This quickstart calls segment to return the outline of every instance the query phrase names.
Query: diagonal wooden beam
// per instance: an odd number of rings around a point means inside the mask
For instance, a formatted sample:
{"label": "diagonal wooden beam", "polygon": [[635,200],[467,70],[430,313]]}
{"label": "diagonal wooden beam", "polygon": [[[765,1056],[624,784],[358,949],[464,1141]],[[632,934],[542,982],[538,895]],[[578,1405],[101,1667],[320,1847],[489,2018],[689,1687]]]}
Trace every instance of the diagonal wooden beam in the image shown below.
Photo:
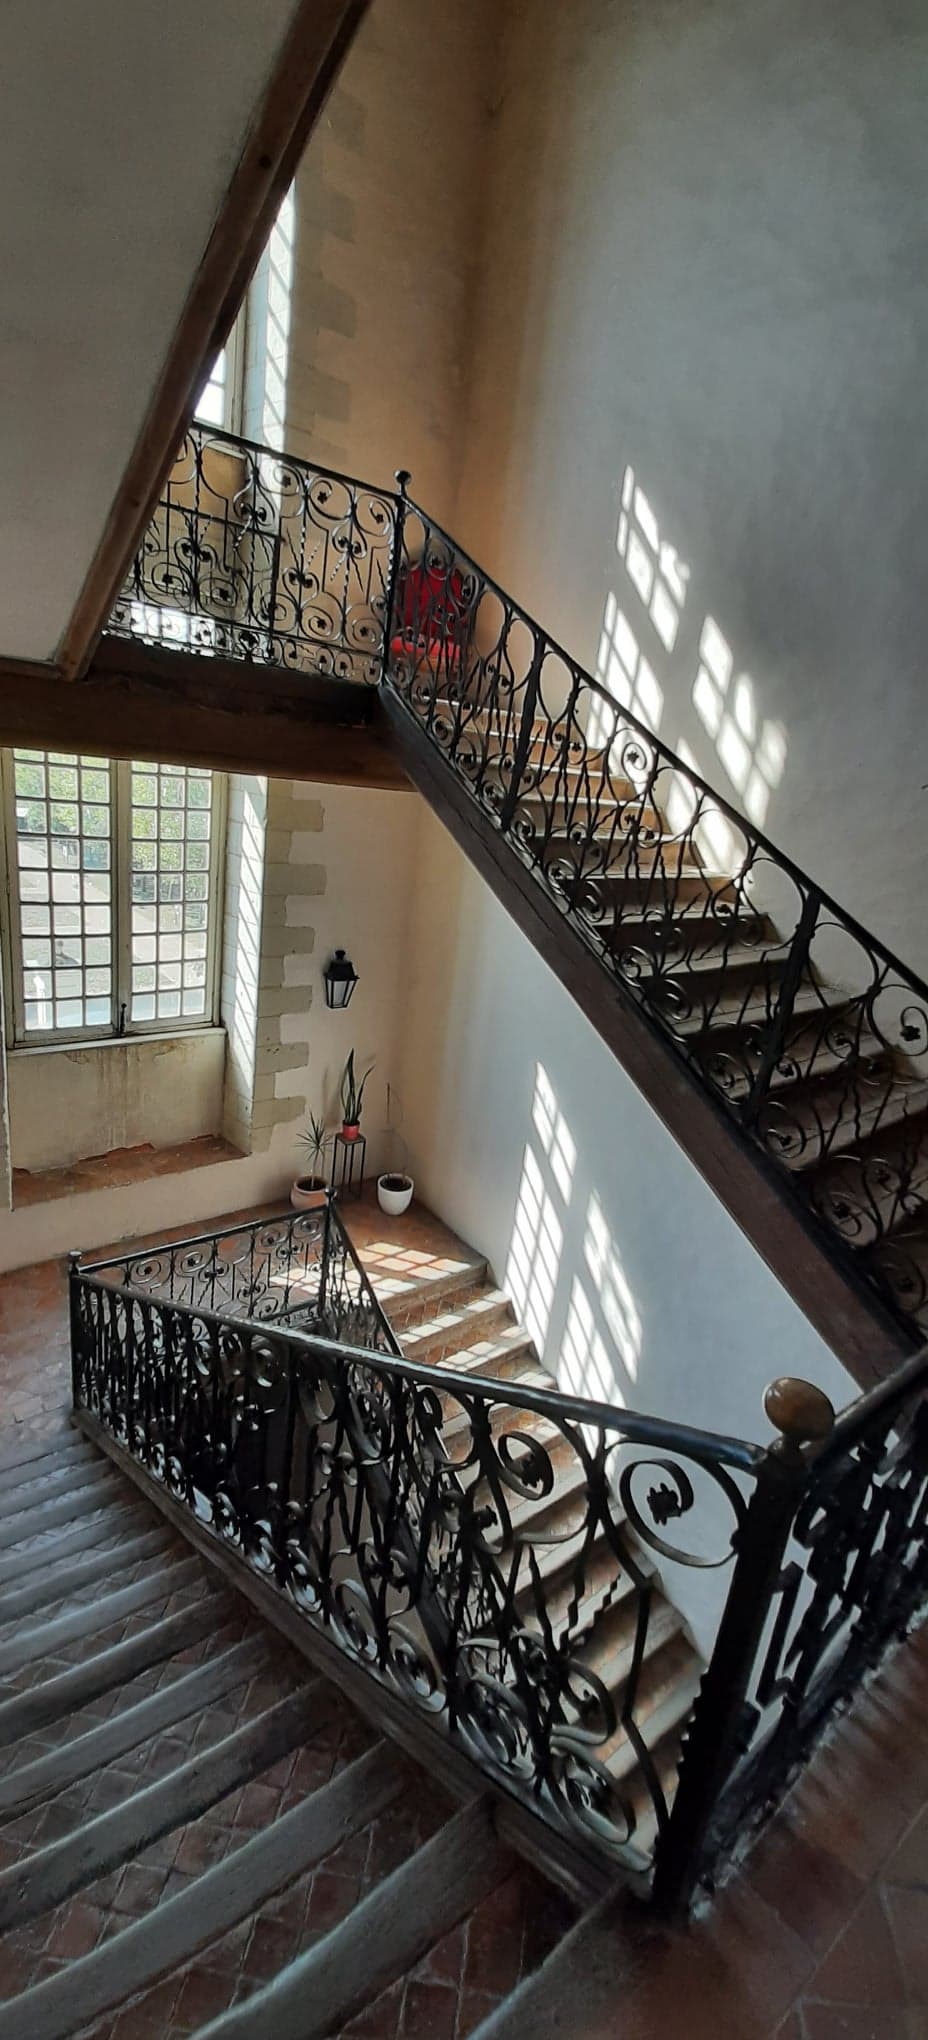
{"label": "diagonal wooden beam", "polygon": [[139,434],[72,613],[56,653],[55,669],[69,681],[84,672],[154,507],[178,445],[189,422],[208,365],[225,340],[304,149],[370,0],[300,0],[193,282]]}

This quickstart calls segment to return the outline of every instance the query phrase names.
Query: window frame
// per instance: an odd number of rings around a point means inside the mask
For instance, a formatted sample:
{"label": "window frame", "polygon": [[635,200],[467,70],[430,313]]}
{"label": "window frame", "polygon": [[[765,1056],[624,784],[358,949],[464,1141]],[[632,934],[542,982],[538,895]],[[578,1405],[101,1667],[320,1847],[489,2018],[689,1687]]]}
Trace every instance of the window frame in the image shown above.
{"label": "window frame", "polygon": [[219,1026],[222,939],[224,916],[228,776],[211,768],[210,852],[207,870],[207,936],[204,1013],[132,1021],[131,773],[134,767],[158,766],[182,772],[188,767],[147,760],[116,760],[93,753],[66,753],[109,770],[112,856],[111,873],[112,980],[110,1023],[102,1025],[26,1030],[25,999],[18,873],[14,752],[38,749],[46,758],[51,754],[42,746],[18,744],[0,749],[0,885],[6,908],[2,931],[2,957],[9,1052],[66,1047],[203,1032]]}
{"label": "window frame", "polygon": [[247,297],[233,323],[223,347],[217,350],[210,363],[210,369],[198,394],[197,404],[212,380],[216,362],[224,352],[226,357],[226,370],[222,395],[222,417],[218,424],[202,418],[197,408],[193,414],[193,424],[205,431],[220,431],[236,436],[241,436],[243,426],[247,331]]}

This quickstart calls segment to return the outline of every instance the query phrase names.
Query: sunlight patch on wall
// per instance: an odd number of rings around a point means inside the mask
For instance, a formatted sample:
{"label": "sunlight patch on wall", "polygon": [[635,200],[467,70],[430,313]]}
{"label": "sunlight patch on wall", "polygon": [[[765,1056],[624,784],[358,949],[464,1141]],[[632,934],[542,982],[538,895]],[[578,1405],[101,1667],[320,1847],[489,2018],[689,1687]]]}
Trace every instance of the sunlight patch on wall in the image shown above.
{"label": "sunlight patch on wall", "polygon": [[583,1254],[593,1285],[601,1318],[630,1380],[637,1380],[643,1332],[642,1322],[614,1239],[605,1216],[599,1196],[594,1192],[589,1200]]}
{"label": "sunlight patch on wall", "polygon": [[[597,677],[612,697],[655,733],[659,730],[664,704],[664,694],[653,668],[642,652],[637,638],[613,591],[606,598],[597,662]],[[588,742],[598,748],[607,746],[613,738],[620,720],[601,699],[593,698],[586,731]]]}
{"label": "sunlight patch on wall", "polygon": [[540,1163],[530,1146],[526,1146],[524,1156],[505,1281],[519,1317],[541,1350],[546,1342],[559,1273],[564,1234],[553,1200],[546,1189]]}
{"label": "sunlight patch on wall", "polygon": [[716,621],[707,615],[701,635],[699,666],[691,696],[699,716],[714,743],[718,756],[750,819],[763,828],[771,795],[783,777],[787,752],[786,734],[781,723],[758,716],[754,684],[748,673],[735,673],[733,653]]}
{"label": "sunlight patch on wall", "polygon": [[540,1064],[536,1066],[535,1090],[532,1111],[532,1119],[543,1150],[549,1161],[556,1185],[566,1205],[570,1200],[577,1154],[576,1145],[557,1102],[553,1088],[544,1068]]}
{"label": "sunlight patch on wall", "polygon": [[614,1359],[596,1325],[592,1303],[579,1277],[573,1277],[567,1320],[557,1368],[558,1385],[564,1391],[612,1406],[625,1407],[625,1397],[617,1385]]}
{"label": "sunlight patch on wall", "polygon": [[652,505],[636,480],[634,470],[630,465],[625,468],[622,489],[622,506],[617,531],[616,548],[625,565],[629,577],[666,651],[672,652],[676,641],[691,570],[672,545],[663,537]]}
{"label": "sunlight patch on wall", "polygon": [[264,287],[259,352],[262,379],[259,436],[263,445],[282,450],[285,442],[296,217],[294,190],[292,186],[283,199],[269,239],[260,280]]}

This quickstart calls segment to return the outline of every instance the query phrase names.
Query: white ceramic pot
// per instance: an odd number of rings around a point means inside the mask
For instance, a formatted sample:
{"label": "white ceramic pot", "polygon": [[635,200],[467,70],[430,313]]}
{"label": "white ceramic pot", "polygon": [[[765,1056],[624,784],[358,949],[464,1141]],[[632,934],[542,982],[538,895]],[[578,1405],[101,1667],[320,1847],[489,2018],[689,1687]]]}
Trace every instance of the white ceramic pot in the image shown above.
{"label": "white ceramic pot", "polygon": [[378,1202],[383,1212],[388,1215],[398,1216],[405,1212],[413,1197],[414,1187],[413,1178],[399,1173],[389,1173],[378,1177],[377,1188]]}
{"label": "white ceramic pot", "polygon": [[318,1178],[313,1176],[297,1177],[291,1185],[290,1202],[292,1208],[305,1211],[324,1208],[326,1199],[326,1185]]}

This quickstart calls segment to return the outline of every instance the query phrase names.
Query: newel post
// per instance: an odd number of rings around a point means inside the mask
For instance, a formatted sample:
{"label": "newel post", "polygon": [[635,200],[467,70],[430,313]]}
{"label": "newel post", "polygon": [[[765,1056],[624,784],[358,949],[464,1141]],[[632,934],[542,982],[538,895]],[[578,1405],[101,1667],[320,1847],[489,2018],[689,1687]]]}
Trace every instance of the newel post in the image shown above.
{"label": "newel post", "polygon": [[655,1907],[665,1913],[687,1907],[699,1877],[705,1841],[720,1794],[750,1740],[756,1717],[746,1703],[796,1511],[807,1486],[809,1469],[804,1447],[825,1441],[834,1424],[834,1409],[826,1396],[813,1385],[793,1377],[779,1377],[765,1390],[764,1411],[779,1434],[757,1466],[754,1491],[736,1535],[735,1567],[712,1654],[685,1736],[677,1789],[670,1817],[657,1845],[653,1894]]}
{"label": "newel post", "polygon": [[398,582],[403,560],[405,537],[405,525],[408,502],[408,489],[411,478],[410,470],[396,470],[395,477],[398,491],[393,529],[392,545],[389,567],[384,619],[384,639],[381,678],[383,684],[389,677],[390,646],[394,634],[394,615]]}
{"label": "newel post", "polygon": [[78,1287],[81,1257],[81,1250],[72,1250],[68,1255],[69,1313],[72,1406],[75,1410],[79,1407],[78,1400],[78,1371],[77,1364],[79,1333]]}

